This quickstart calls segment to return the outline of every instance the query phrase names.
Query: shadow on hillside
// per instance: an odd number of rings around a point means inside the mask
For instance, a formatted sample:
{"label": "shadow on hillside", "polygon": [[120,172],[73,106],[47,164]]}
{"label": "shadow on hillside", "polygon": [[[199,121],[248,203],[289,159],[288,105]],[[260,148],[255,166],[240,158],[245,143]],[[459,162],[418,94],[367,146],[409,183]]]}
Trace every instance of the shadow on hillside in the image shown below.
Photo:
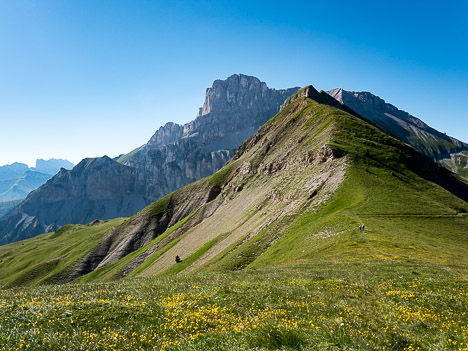
{"label": "shadow on hillside", "polygon": [[442,187],[464,201],[468,202],[468,184],[459,179],[457,179],[455,175],[443,167],[437,164],[425,156],[415,151],[412,151],[408,164],[413,172],[425,179],[434,183]]}

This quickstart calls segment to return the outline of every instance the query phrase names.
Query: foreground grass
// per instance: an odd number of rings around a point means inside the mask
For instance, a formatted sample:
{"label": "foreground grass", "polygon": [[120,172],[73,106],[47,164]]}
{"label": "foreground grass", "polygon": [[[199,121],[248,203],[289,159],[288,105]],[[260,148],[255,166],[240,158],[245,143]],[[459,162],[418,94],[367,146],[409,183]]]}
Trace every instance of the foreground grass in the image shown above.
{"label": "foreground grass", "polygon": [[126,350],[147,349],[191,350],[294,349],[323,350],[468,350],[468,294],[467,271],[459,267],[404,266],[351,264],[319,265],[271,270],[251,270],[227,274],[196,275],[192,277],[124,280],[111,283],[48,286],[0,291],[0,348],[6,350],[32,349],[37,350]]}

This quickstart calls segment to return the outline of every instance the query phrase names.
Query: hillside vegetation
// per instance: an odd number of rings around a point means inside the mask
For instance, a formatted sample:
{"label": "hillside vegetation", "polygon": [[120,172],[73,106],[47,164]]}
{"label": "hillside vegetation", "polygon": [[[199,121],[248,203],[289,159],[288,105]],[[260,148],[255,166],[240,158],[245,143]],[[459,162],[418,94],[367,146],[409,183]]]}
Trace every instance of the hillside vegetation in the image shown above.
{"label": "hillside vegetation", "polygon": [[3,288],[8,287],[61,282],[57,279],[65,279],[64,274],[71,263],[75,262],[96,245],[103,236],[108,232],[110,228],[122,223],[123,219],[116,219],[105,222],[101,221],[96,221],[88,225],[68,225],[64,226],[59,230],[53,233],[48,233],[34,238],[0,247],[0,262],[1,268],[0,283]]}
{"label": "hillside vegetation", "polygon": [[[214,175],[187,186],[159,200],[131,218],[80,226],[66,226],[58,232],[0,248],[1,267],[0,284],[4,287],[23,286],[21,290],[11,289],[0,292],[0,304],[5,317],[0,323],[0,343],[6,349],[36,345],[37,349],[225,349],[410,350],[468,350],[467,308],[468,286],[468,187],[466,183],[409,147],[359,118],[327,96],[308,86],[290,99],[279,113],[243,144],[227,166]],[[75,284],[36,286],[51,282],[66,283],[71,281]]]}
{"label": "hillside vegetation", "polygon": [[465,177],[468,177],[468,144],[440,132],[426,124],[421,120],[407,112],[401,110],[369,92],[361,92],[347,91],[340,88],[326,92],[331,96],[355,111],[371,122],[378,126],[391,135],[407,143],[423,154],[440,164],[451,171]]}

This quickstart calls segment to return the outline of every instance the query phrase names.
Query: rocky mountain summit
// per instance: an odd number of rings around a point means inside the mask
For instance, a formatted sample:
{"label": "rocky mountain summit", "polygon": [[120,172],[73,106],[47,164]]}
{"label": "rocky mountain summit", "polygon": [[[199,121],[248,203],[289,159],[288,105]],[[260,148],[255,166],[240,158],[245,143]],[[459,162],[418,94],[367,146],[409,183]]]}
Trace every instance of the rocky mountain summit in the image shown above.
{"label": "rocky mountain summit", "polygon": [[[207,89],[204,103],[194,120],[184,125],[170,122],[159,128],[147,143],[129,153],[113,159],[106,157],[84,160],[71,171],[62,170],[53,178],[36,191],[30,194],[26,200],[5,215],[0,221],[0,244],[16,241],[55,229],[65,224],[85,224],[97,219],[107,219],[131,215],[156,200],[188,184],[212,174],[222,168],[234,155],[239,146],[280,110],[281,105],[286,106],[299,97],[312,99],[354,115],[361,116],[395,137],[411,145],[420,152],[460,175],[468,176],[468,145],[435,130],[417,118],[401,110],[368,92],[350,92],[339,88],[325,93],[308,87],[291,98],[298,88],[279,90],[272,89],[255,77],[237,74],[223,80],[217,80]],[[326,158],[333,154],[333,149],[322,149],[317,158]],[[274,172],[267,165],[260,169],[266,172]],[[21,167],[16,165],[13,170],[21,172]],[[274,147],[270,142],[264,148]]]}
{"label": "rocky mountain summit", "polygon": [[265,83],[254,77],[236,74],[223,81],[217,79],[211,88],[207,88],[205,101],[195,120],[182,126],[174,123],[168,123],[157,131],[146,145],[118,159],[124,164],[135,168],[141,171],[140,175],[146,184],[146,197],[153,201],[181,187],[215,172],[223,166],[232,156],[241,143],[257,131],[260,126],[277,113],[285,100],[296,92],[299,88],[293,88],[281,90],[269,89]]}
{"label": "rocky mountain summit", "polygon": [[53,178],[26,198],[24,202],[4,216],[0,222],[0,245],[34,236],[41,233],[52,231],[65,224],[85,224],[97,219],[107,219],[132,215],[150,203],[187,184],[216,172],[229,160],[242,142],[257,131],[260,126],[277,113],[285,100],[300,88],[294,88],[279,90],[271,89],[257,78],[244,75],[236,74],[224,80],[216,80],[211,88],[207,88],[205,101],[195,120],[184,125],[168,123],[157,131],[146,144],[125,155],[113,160],[108,157],[82,160],[72,171],[62,170]]}
{"label": "rocky mountain summit", "polygon": [[468,177],[468,144],[451,137],[432,128],[418,118],[413,116],[407,112],[401,110],[369,92],[361,92],[347,91],[340,88],[326,92],[331,96],[343,104],[347,106],[366,118],[390,134],[411,145],[417,150],[450,170],[463,176]]}

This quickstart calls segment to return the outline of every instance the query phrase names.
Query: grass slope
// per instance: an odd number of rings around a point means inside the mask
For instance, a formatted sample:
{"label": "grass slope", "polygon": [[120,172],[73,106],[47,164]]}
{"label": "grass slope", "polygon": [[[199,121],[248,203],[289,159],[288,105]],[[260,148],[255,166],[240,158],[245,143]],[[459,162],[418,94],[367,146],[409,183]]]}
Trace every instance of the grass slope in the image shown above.
{"label": "grass slope", "polygon": [[[194,264],[208,250],[218,245],[220,253],[196,270],[227,271],[250,267],[268,267],[280,265],[295,266],[300,263],[339,262],[385,263],[435,265],[442,264],[453,267],[462,267],[468,265],[468,204],[433,182],[420,177],[425,173],[440,172],[440,177],[451,177],[446,171],[435,166],[428,172],[419,168],[419,163],[429,161],[418,155],[411,148],[361,120],[342,111],[308,100],[290,108],[301,106],[293,112],[287,111],[268,122],[268,126],[281,125],[287,119],[289,126],[281,131],[294,141],[296,134],[311,135],[303,143],[313,150],[325,142],[347,155],[349,164],[343,182],[328,202],[319,207],[305,206],[298,212],[267,227],[251,240],[246,240],[245,234],[227,246],[227,240],[218,240],[213,231],[223,234],[227,228],[212,226],[198,231],[193,237],[201,244],[194,248],[195,241],[183,247],[183,241],[170,252],[172,256],[167,259],[172,266],[164,268],[169,272],[181,272],[189,267],[186,263],[176,265],[171,257],[180,254]],[[294,183],[285,179],[276,183],[280,195],[287,195]],[[230,214],[220,211],[223,215],[223,222],[230,222]],[[266,182],[259,177],[246,186],[256,187],[255,182]],[[361,234],[357,227],[365,223],[367,230]],[[234,211],[234,218],[242,213],[252,216],[252,213]],[[270,152],[274,153],[276,147],[284,146],[272,145]],[[288,177],[292,177],[292,171],[288,170]],[[202,234],[208,230],[210,235]],[[163,263],[155,260],[156,264]]]}
{"label": "grass slope", "polygon": [[[354,118],[344,115],[338,122],[338,132],[333,135],[333,144],[351,154],[353,159],[343,182],[331,201],[318,213],[304,211],[303,215],[293,221],[287,234],[283,236],[261,257],[255,262],[254,266],[284,263],[295,264],[299,261],[309,262],[388,262],[398,264],[407,263],[451,265],[461,267],[468,265],[468,204],[433,182],[424,180],[410,169],[406,160],[412,157],[407,148],[392,138],[376,132],[364,123]],[[364,233],[359,233],[358,226],[362,223],[367,227]]]}
{"label": "grass slope", "polygon": [[[0,347],[7,349],[34,348],[38,350],[61,349],[79,349],[260,350],[468,350],[468,203],[463,200],[466,187],[432,163],[427,163],[409,147],[361,120],[335,108],[298,96],[242,147],[235,164],[208,179],[211,185],[221,187],[220,195],[146,245],[117,262],[84,276],[81,280],[97,282],[0,291]],[[175,230],[184,230],[183,234],[156,251],[126,279],[103,283],[99,281],[117,278],[124,267],[137,256],[168,237]],[[287,160],[302,160],[312,153],[318,158],[334,151],[336,157],[302,168]],[[210,213],[205,219],[193,227],[184,229],[191,216]],[[336,189],[328,184],[343,168],[345,172]],[[159,214],[167,210],[166,200],[150,208]],[[47,248],[54,233],[38,238]],[[72,230],[65,230],[57,239],[72,237]],[[183,263],[174,263],[175,254],[180,254]],[[249,176],[249,167],[257,167],[258,172]],[[365,232],[358,231],[359,224],[366,224]],[[457,197],[440,185],[448,185]],[[2,247],[12,253],[13,245]],[[33,249],[34,241],[25,241]]]}
{"label": "grass slope", "polygon": [[145,145],[143,145],[133,150],[127,154],[124,154],[118,157],[116,161],[120,163],[125,164],[125,162],[129,159],[139,151],[144,148]]}
{"label": "grass slope", "polygon": [[68,266],[83,256],[97,244],[99,240],[112,228],[118,226],[124,219],[115,219],[104,222],[100,222],[96,224],[84,225],[67,225],[55,232],[41,235],[27,240],[14,243],[0,247],[0,287],[35,285],[43,283],[53,283],[56,276],[65,271]]}

